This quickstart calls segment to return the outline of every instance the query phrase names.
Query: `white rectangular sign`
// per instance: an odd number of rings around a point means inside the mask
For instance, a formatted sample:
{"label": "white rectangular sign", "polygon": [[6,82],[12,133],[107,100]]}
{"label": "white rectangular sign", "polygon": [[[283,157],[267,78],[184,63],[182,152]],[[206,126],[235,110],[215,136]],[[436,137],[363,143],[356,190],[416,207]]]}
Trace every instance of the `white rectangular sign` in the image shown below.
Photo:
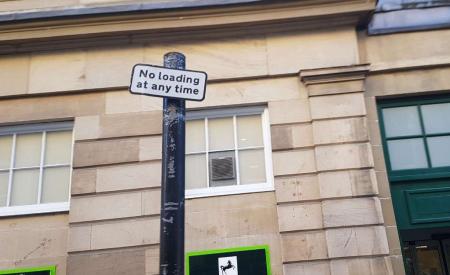
{"label": "white rectangular sign", "polygon": [[152,96],[167,97],[198,101],[202,101],[205,96],[207,74],[204,72],[185,70],[171,69],[163,67],[143,64],[137,64],[133,67],[130,87],[129,89],[132,94],[140,94]]}

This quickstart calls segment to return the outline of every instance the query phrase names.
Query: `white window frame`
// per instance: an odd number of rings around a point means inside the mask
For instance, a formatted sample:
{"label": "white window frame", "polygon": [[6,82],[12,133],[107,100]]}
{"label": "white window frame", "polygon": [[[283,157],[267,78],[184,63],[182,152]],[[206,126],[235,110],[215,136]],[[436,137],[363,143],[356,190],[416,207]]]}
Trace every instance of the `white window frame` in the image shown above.
{"label": "white window frame", "polygon": [[[188,111],[186,117],[186,121],[204,119],[205,124],[206,162],[206,173],[207,183],[209,186],[209,163],[208,124],[208,120],[214,118],[232,118],[234,131],[234,152],[238,155],[237,132],[237,127],[236,118],[240,116],[251,115],[261,115],[261,120],[263,135],[263,146],[244,148],[247,149],[264,149],[266,180],[265,182],[248,184],[240,184],[239,162],[239,157],[235,156],[236,162],[236,176],[237,184],[228,186],[212,187],[193,189],[186,189],[185,196],[187,199],[204,197],[251,193],[274,191],[274,181],[272,159],[272,154],[270,130],[270,124],[267,106],[251,106],[244,107],[220,109],[192,111]],[[185,155],[195,154],[198,152],[193,152]],[[218,151],[222,152],[223,150]]]}
{"label": "white window frame", "polygon": [[[11,126],[0,126],[0,136],[12,136],[13,139],[11,149],[10,167],[5,169],[0,169],[0,172],[8,172],[9,178],[8,182],[7,201],[6,206],[0,206],[0,217],[9,216],[13,216],[48,213],[61,212],[65,212],[69,211],[70,205],[70,192],[72,180],[73,155],[74,141],[73,121],[64,121],[62,122],[54,122],[31,124],[27,124]],[[69,186],[69,197],[67,202],[47,203],[41,203],[42,184],[44,168],[51,168],[54,167],[69,167],[70,171]],[[29,169],[39,169],[38,191],[37,198],[37,203],[30,205],[10,206],[13,177],[13,171],[22,170],[26,170]],[[48,165],[44,164],[46,141],[46,133],[51,132],[70,131],[72,131],[71,158],[69,163]],[[41,133],[42,135],[40,162],[39,166],[14,168],[17,135],[22,134],[31,134],[34,133]]]}

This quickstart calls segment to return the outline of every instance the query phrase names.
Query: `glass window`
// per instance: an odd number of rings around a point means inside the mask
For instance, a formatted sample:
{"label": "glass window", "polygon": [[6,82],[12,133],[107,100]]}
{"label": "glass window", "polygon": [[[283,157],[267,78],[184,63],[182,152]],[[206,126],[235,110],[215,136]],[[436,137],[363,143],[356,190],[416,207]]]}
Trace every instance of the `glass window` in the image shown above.
{"label": "glass window", "polygon": [[442,104],[431,104],[422,106],[422,111],[425,129],[425,133],[429,134],[450,133],[450,103],[444,103]]}
{"label": "glass window", "polygon": [[57,123],[45,123],[5,127],[0,127],[0,215],[15,215],[37,213],[41,213],[43,208],[47,212],[68,210],[69,193],[71,173],[72,149],[72,122],[59,122]]}
{"label": "glass window", "polygon": [[188,112],[186,126],[186,186],[187,194],[202,194],[206,195],[234,190],[248,191],[253,187],[271,186],[271,171],[267,169],[271,166],[267,154],[270,150],[268,131],[264,131],[264,127],[268,127],[266,118],[267,112],[264,107],[249,107],[220,110]]}
{"label": "glass window", "polygon": [[392,170],[412,169],[419,168],[426,168],[428,167],[423,139],[419,138],[409,139],[391,140],[387,142],[388,148],[390,155],[391,166]]}
{"label": "glass window", "polygon": [[406,176],[415,174],[416,178],[425,177],[434,177],[439,174],[450,173],[450,99],[441,97],[441,99],[435,99],[431,98],[420,100],[411,100],[410,104],[398,100],[391,102],[381,103],[380,113],[383,131],[382,132],[387,153],[388,167],[392,176]]}
{"label": "glass window", "polygon": [[418,109],[415,105],[410,107],[406,107],[390,108],[383,109],[383,115],[385,123],[385,127],[386,137],[395,137],[416,135],[421,134],[421,130]]}

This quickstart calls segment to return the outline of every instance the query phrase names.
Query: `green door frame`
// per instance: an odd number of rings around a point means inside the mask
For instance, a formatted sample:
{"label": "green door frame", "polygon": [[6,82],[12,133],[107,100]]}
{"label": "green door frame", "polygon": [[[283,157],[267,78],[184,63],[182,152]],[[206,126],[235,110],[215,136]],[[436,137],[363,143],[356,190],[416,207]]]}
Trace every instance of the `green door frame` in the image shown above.
{"label": "green door frame", "polygon": [[[404,243],[401,231],[412,229],[421,229],[425,230],[445,226],[450,226],[450,213],[434,217],[428,217],[426,213],[426,209],[433,209],[433,203],[432,192],[442,196],[443,192],[448,192],[450,198],[450,166],[444,167],[432,168],[429,149],[426,139],[431,137],[440,136],[450,136],[450,133],[426,134],[423,116],[420,106],[429,104],[450,103],[450,95],[439,95],[435,96],[427,96],[381,100],[377,100],[377,109],[381,136],[387,171],[397,225],[397,228],[401,243]],[[389,140],[393,140],[410,139],[411,138],[421,138],[424,142],[428,168],[416,169],[392,170],[391,162],[387,144]],[[405,107],[408,106],[417,106],[421,130],[421,134],[415,135],[388,138],[385,131],[385,123],[382,110],[388,108]],[[405,251],[402,250],[405,268],[407,268]],[[429,205],[420,205],[426,201]],[[445,251],[441,245],[440,252]],[[449,263],[443,263],[445,268]],[[419,215],[422,210],[423,215]],[[428,195],[429,200],[426,200]]]}

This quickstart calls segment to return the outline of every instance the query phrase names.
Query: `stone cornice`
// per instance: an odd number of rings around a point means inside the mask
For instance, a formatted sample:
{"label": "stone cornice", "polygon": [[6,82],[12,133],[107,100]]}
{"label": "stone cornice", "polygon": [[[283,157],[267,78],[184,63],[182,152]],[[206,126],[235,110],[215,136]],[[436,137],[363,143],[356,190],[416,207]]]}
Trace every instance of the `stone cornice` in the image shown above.
{"label": "stone cornice", "polygon": [[360,80],[364,79],[369,71],[369,64],[360,64],[356,65],[340,67],[324,68],[302,70],[299,74],[301,81],[307,85],[321,84],[337,82],[349,81],[356,80]]}
{"label": "stone cornice", "polygon": [[250,5],[216,8],[152,12],[67,19],[23,22],[0,25],[0,54],[16,53],[42,50],[137,43],[135,42],[196,39],[198,37],[229,36],[241,33],[251,34],[268,32],[285,31],[294,29],[311,30],[346,25],[356,25],[366,18],[369,13],[374,9],[375,1],[371,0],[340,0],[319,1],[294,1],[283,3]]}

